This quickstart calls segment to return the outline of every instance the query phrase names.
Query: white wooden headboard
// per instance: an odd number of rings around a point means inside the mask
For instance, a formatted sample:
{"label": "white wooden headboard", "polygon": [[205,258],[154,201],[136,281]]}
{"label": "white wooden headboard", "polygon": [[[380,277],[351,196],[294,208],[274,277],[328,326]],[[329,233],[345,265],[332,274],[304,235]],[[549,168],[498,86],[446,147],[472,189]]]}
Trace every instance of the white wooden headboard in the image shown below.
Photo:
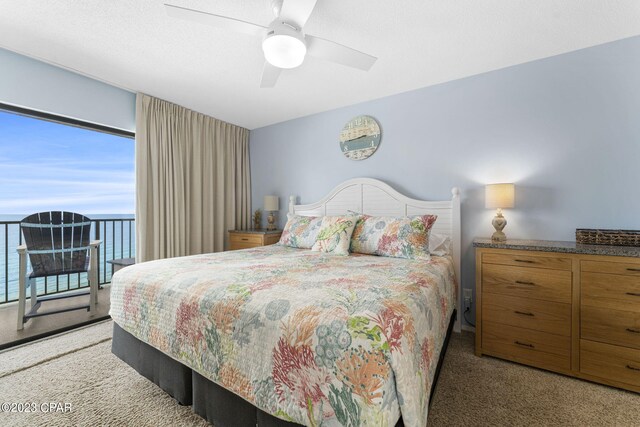
{"label": "white wooden headboard", "polygon": [[289,212],[304,216],[323,216],[344,215],[351,211],[376,216],[397,216],[435,214],[438,218],[431,232],[449,236],[452,243],[452,256],[454,261],[458,291],[458,300],[457,305],[458,313],[454,329],[460,332],[462,312],[460,281],[461,233],[460,208],[460,193],[457,187],[452,188],[452,200],[440,201],[423,201],[410,198],[400,193],[384,182],[369,178],[355,178],[344,182],[337,186],[326,196],[317,202],[303,205],[296,205],[296,196],[290,196],[289,207]]}

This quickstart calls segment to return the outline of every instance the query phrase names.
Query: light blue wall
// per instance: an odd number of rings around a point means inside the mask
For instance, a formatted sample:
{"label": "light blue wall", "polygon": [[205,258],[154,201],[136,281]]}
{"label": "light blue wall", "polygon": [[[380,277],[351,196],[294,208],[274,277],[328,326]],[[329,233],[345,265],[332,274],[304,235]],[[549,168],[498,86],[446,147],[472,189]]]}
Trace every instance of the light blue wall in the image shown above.
{"label": "light blue wall", "polygon": [[68,117],[130,131],[135,131],[135,94],[78,74],[5,50],[0,48],[0,102]]}
{"label": "light blue wall", "polygon": [[[576,227],[625,228],[640,230],[640,36],[620,41],[306,117],[254,130],[250,132],[253,209],[260,208],[264,194],[281,195],[280,223],[285,222],[287,195],[297,194],[301,203],[315,202],[339,183],[352,177],[371,177],[383,180],[402,192],[416,198],[441,200],[450,198],[450,187],[459,186],[462,191],[462,279],[464,288],[473,288],[475,263],[471,242],[475,236],[489,236],[493,230],[490,223],[494,213],[484,208],[484,183],[516,182],[516,208],[504,212],[509,223],[505,231],[512,238],[573,240]],[[359,162],[346,159],[339,150],[338,135],[344,123],[360,113],[377,117],[383,131],[381,146],[371,158]]]}

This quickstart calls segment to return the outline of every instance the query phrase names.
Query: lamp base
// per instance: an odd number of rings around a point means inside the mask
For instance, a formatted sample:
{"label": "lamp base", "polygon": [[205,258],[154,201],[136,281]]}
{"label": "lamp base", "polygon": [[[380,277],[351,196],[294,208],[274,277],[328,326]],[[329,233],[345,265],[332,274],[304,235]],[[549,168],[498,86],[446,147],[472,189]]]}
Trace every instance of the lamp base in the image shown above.
{"label": "lamp base", "polygon": [[492,225],[493,225],[496,231],[492,234],[492,241],[497,242],[506,242],[506,234],[502,231],[507,224],[507,220],[503,217],[501,209],[498,209],[495,216],[492,221]]}
{"label": "lamp base", "polygon": [[268,224],[266,229],[270,231],[272,231],[276,229],[275,221],[275,217],[273,213],[274,212],[270,212],[268,217],[267,220]]}
{"label": "lamp base", "polygon": [[491,239],[494,242],[506,242],[507,239],[505,233],[501,231],[497,231],[492,234]]}

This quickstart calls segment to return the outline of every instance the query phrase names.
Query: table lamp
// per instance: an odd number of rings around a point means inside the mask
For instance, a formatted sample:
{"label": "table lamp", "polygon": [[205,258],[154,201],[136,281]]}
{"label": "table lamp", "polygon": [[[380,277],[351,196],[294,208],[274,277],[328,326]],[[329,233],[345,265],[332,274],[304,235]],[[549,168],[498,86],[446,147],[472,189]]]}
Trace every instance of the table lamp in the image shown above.
{"label": "table lamp", "polygon": [[514,208],[515,190],[515,185],[511,183],[500,183],[498,184],[490,184],[485,186],[485,207],[491,209],[497,209],[496,214],[492,221],[492,224],[496,230],[492,236],[492,241],[497,242],[506,242],[506,236],[503,230],[507,224],[507,222],[502,213],[503,208]]}
{"label": "table lamp", "polygon": [[274,230],[276,229],[274,212],[279,211],[279,200],[278,196],[269,195],[264,197],[264,203],[263,208],[265,212],[269,212],[269,215],[267,219],[268,224],[267,226],[267,230]]}

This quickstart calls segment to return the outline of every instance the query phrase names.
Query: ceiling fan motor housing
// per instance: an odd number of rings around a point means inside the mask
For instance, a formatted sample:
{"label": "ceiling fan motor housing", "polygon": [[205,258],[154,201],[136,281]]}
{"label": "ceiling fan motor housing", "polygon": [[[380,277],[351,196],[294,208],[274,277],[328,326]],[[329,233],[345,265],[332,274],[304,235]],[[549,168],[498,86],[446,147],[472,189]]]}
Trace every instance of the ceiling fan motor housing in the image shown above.
{"label": "ceiling fan motor housing", "polygon": [[262,46],[266,60],[273,65],[280,68],[295,68],[302,64],[307,51],[304,33],[294,26],[278,19],[271,23],[263,41]]}
{"label": "ceiling fan motor housing", "polygon": [[270,3],[271,9],[275,17],[277,17],[281,14],[280,13],[282,6],[283,0],[271,0]]}

